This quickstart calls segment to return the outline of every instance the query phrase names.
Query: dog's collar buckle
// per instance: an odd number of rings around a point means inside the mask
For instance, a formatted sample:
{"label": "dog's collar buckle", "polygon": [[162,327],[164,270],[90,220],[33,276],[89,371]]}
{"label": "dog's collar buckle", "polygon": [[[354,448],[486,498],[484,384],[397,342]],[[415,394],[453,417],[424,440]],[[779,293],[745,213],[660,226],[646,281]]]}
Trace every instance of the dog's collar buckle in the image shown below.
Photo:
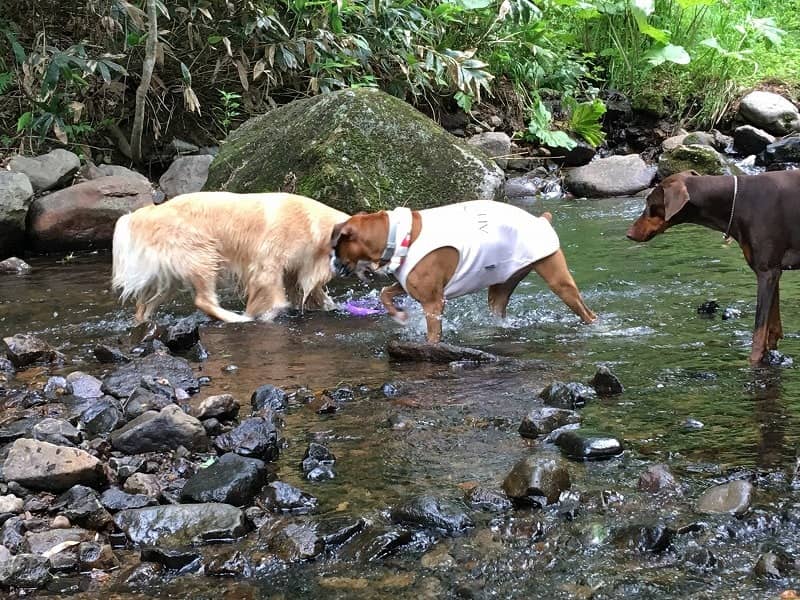
{"label": "dog's collar buckle", "polygon": [[410,209],[406,207],[398,207],[393,210],[387,212],[389,220],[389,231],[387,237],[386,246],[380,258],[380,263],[385,266],[386,271],[391,274],[395,272],[404,262],[407,255],[410,242],[412,223],[412,214]]}

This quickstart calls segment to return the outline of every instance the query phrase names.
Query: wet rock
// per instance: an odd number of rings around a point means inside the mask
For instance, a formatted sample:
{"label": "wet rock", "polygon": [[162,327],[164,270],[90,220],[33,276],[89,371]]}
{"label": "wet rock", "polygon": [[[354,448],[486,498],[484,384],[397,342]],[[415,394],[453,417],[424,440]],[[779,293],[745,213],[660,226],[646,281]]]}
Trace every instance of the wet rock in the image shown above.
{"label": "wet rock", "polygon": [[741,317],[741,311],[737,309],[730,307],[726,307],[722,314],[722,319],[727,320]]}
{"label": "wet rock", "polygon": [[295,562],[309,560],[321,553],[324,547],[323,540],[319,536],[314,525],[289,522],[281,519],[261,528],[259,532],[259,538],[266,543],[268,549],[273,552],[282,560],[289,562]]}
{"label": "wet rock", "polygon": [[241,552],[236,549],[231,551],[224,551],[207,562],[204,567],[204,574],[208,576],[244,578],[251,577],[253,573],[253,569],[248,558]]}
{"label": "wet rock", "polygon": [[116,456],[110,458],[108,461],[109,466],[116,474],[118,478],[125,479],[142,469],[146,460],[139,456]]}
{"label": "wet rock", "polygon": [[305,452],[301,465],[303,471],[306,478],[315,481],[334,478],[335,474],[332,468],[335,463],[336,459],[335,455],[325,446],[315,442],[311,442]]}
{"label": "wet rock", "polygon": [[0,357],[0,375],[5,375],[9,377],[9,378],[15,376],[16,370],[12,362],[8,359],[4,357]]}
{"label": "wet rock", "polygon": [[542,390],[539,395],[548,406],[570,410],[574,410],[582,407],[588,402],[596,399],[597,395],[594,389],[583,384],[574,382],[568,383],[557,381],[552,383]]}
{"label": "wet rock", "polygon": [[699,569],[708,570],[713,568],[718,562],[716,557],[712,551],[707,548],[699,546],[688,547],[683,556],[684,561]]}
{"label": "wet rock", "polygon": [[767,166],[768,170],[780,170],[788,165],[795,165],[800,163],[800,135],[796,134],[778,140],[768,145],[765,149],[762,154],[757,157],[756,164]]}
{"label": "wet rock", "polygon": [[103,570],[107,570],[115,568],[119,566],[119,562],[110,545],[103,544],[93,541],[81,543],[78,549],[78,558],[81,571],[89,571],[93,569]]}
{"label": "wet rock", "polygon": [[224,420],[230,420],[236,418],[240,408],[240,402],[231,394],[218,394],[191,403],[191,414],[202,421],[212,418]]}
{"label": "wet rock", "polygon": [[171,548],[218,541],[229,541],[242,536],[246,531],[246,524],[244,514],[240,509],[226,504],[208,503],[204,504],[189,504],[167,505],[120,511],[113,519],[117,527],[124,531],[133,544]]}
{"label": "wet rock", "polygon": [[[0,258],[5,258],[22,250],[25,239],[26,219],[30,204],[34,191],[28,178],[25,174],[0,170]],[[15,273],[14,261],[20,260],[12,258],[12,262],[6,263],[1,273]]]}
{"label": "wet rock", "polygon": [[146,357],[152,355],[167,356],[171,355],[168,348],[160,339],[151,339],[142,342],[131,350],[131,353],[139,357]]}
{"label": "wet rock", "polygon": [[81,420],[82,428],[86,433],[89,439],[110,433],[120,425],[123,419],[123,415],[116,399],[111,396],[107,396],[97,399],[81,416]]}
{"label": "wet rock", "polygon": [[15,517],[10,518],[3,523],[0,533],[0,544],[9,550],[11,553],[16,554],[28,551],[29,549],[25,535],[26,531],[24,521],[21,517]]}
{"label": "wet rock", "polygon": [[[546,169],[540,168],[520,176],[510,178],[506,181],[505,192],[507,198],[528,201],[541,197],[549,198],[562,196],[564,193],[561,187],[561,179],[554,174],[552,174]],[[510,163],[516,159],[511,159]]]}
{"label": "wet rock", "polygon": [[205,184],[208,176],[209,167],[214,158],[210,155],[193,155],[176,158],[159,180],[159,187],[165,193],[167,200],[182,194],[201,191]]}
{"label": "wet rock", "polygon": [[12,422],[0,428],[0,444],[5,444],[29,435],[36,422],[34,418],[23,418]]}
{"label": "wet rock", "polygon": [[304,514],[313,511],[317,505],[317,499],[309,494],[305,493],[291,485],[280,481],[273,481],[265,487],[261,498],[264,508],[273,512],[289,512],[297,514]]}
{"label": "wet rock", "polygon": [[392,554],[401,548],[413,544],[416,539],[413,532],[403,529],[393,530],[382,533],[374,533],[371,537],[368,533],[356,553],[366,562],[373,562],[384,558]]}
{"label": "wet rock", "polygon": [[715,486],[703,492],[696,502],[695,507],[696,512],[706,514],[729,514],[740,515],[747,511],[753,500],[754,488],[752,484],[743,480],[736,480],[721,485]]}
{"label": "wet rock", "polygon": [[12,336],[3,338],[7,357],[17,369],[23,368],[36,363],[60,363],[65,358],[45,341],[35,336],[27,334],[16,334]]}
{"label": "wet rock", "polygon": [[181,496],[182,502],[219,502],[239,506],[249,504],[264,485],[266,474],[266,464],[258,459],[242,457],[234,453],[227,453],[207,468],[200,470],[188,480],[183,489]]}
{"label": "wet rock", "polygon": [[256,458],[269,462],[277,459],[279,452],[277,440],[277,430],[271,419],[260,417],[253,417],[244,421],[234,429],[217,437],[214,441],[215,448],[222,454],[229,452],[234,452],[242,456]]}
{"label": "wet rock", "polygon": [[683,429],[690,430],[698,430],[703,428],[704,424],[700,421],[696,419],[689,417],[683,421],[681,425]]}
{"label": "wet rock", "polygon": [[68,518],[70,522],[89,529],[98,530],[105,528],[113,520],[110,514],[104,507],[96,491],[83,485],[75,485],[56,500],[52,507]]}
{"label": "wet rock", "polygon": [[[23,260],[17,257],[10,257],[0,262],[0,274],[13,274],[20,275],[28,272],[31,270],[31,266]],[[2,227],[2,218],[0,215],[0,227]],[[0,252],[2,252],[1,248]]]}
{"label": "wet rock", "polygon": [[610,458],[617,456],[623,452],[622,443],[616,438],[600,434],[594,434],[581,430],[566,430],[559,434],[555,442],[565,456],[575,459],[588,460],[598,460]]}
{"label": "wet rock", "polygon": [[129,398],[124,402],[124,410],[125,418],[129,420],[134,420],[149,411],[159,411],[174,404],[174,394],[172,397],[158,393],[142,387],[137,387],[131,394]]}
{"label": "wet rock", "polygon": [[0,587],[7,588],[29,588],[36,589],[44,587],[52,578],[49,559],[42,556],[31,554],[19,554],[0,564]]}
{"label": "wet rock", "polygon": [[499,490],[495,490],[479,486],[476,486],[468,491],[465,495],[466,501],[474,508],[480,509],[492,512],[504,512],[512,508],[512,502],[504,492]]}
{"label": "wet rock", "polygon": [[503,490],[512,500],[525,504],[532,504],[545,505],[557,502],[562,491],[568,490],[572,484],[568,470],[558,460],[528,457],[517,462],[503,482]]}
{"label": "wet rock", "polygon": [[288,406],[288,396],[284,390],[271,384],[265,384],[258,387],[253,393],[251,397],[251,405],[254,412],[260,412],[266,409],[274,411],[280,411],[285,410]]}
{"label": "wet rock", "polygon": [[500,132],[484,132],[473,136],[466,140],[468,144],[481,150],[495,162],[500,169],[506,169],[508,164],[508,157],[511,153],[511,139],[506,133]]}
{"label": "wet rock", "polygon": [[670,546],[675,535],[674,530],[662,524],[642,525],[637,525],[623,527],[614,531],[613,535],[615,545],[619,547],[634,549],[641,552],[650,552],[657,553],[662,552]]}
{"label": "wet rock", "polygon": [[569,170],[564,181],[565,188],[577,197],[598,198],[620,196],[630,196],[651,186],[656,173],[655,167],[646,164],[638,154],[618,155],[597,159],[583,166]]}
{"label": "wet rock", "polygon": [[26,487],[51,491],[63,491],[77,484],[96,485],[102,481],[102,473],[99,460],[84,451],[29,439],[18,439],[13,443],[3,466],[3,474],[7,481],[15,481]]}
{"label": "wet rock", "polygon": [[103,379],[103,391],[120,399],[127,399],[135,388],[139,387],[144,376],[166,379],[174,388],[182,388],[191,394],[199,391],[199,384],[189,363],[184,359],[168,355],[152,354],[121,366]]}
{"label": "wet rock", "polygon": [[339,402],[330,396],[327,391],[323,391],[320,396],[312,399],[308,404],[308,408],[318,414],[332,414],[338,411],[340,407]]}
{"label": "wet rock", "polygon": [[125,492],[137,495],[144,495],[153,498],[157,498],[161,496],[161,486],[156,475],[143,473],[135,473],[126,479],[123,488]]}
{"label": "wet rock", "polygon": [[496,362],[498,357],[476,349],[456,346],[447,343],[431,344],[425,343],[403,342],[392,340],[387,345],[387,352],[392,360],[405,361],[415,361],[439,363],[448,363],[458,361],[463,361],[481,363]]}
{"label": "wet rock", "polygon": [[305,473],[305,477],[310,481],[318,482],[330,480],[335,478],[335,472],[330,465],[322,464]]}
{"label": "wet rock", "polygon": [[767,146],[775,141],[775,137],[763,130],[750,125],[744,125],[736,128],[733,135],[734,143],[734,148],[737,153],[745,156],[752,155],[756,155],[764,151]]}
{"label": "wet rock", "polygon": [[785,135],[794,131],[800,131],[800,113],[793,103],[779,94],[758,90],[749,93],[740,100],[738,116],[744,121],[761,128],[774,135]]}
{"label": "wet rock", "polygon": [[645,492],[656,493],[664,491],[675,491],[679,489],[679,485],[667,466],[662,464],[656,464],[648,467],[640,476],[638,482],[638,489]]}
{"label": "wet rock", "polygon": [[199,323],[197,319],[191,316],[180,319],[174,324],[168,327],[162,340],[171,351],[176,352],[183,352],[188,350],[199,342]]}
{"label": "wet rock", "polygon": [[546,407],[532,409],[523,419],[520,425],[519,430],[520,435],[527,438],[535,438],[541,435],[545,435],[565,425],[580,423],[581,419],[580,415],[571,410],[560,408]]}
{"label": "wet rock", "polygon": [[394,398],[401,392],[397,384],[389,382],[385,382],[381,387],[381,393],[387,398]]}
{"label": "wet rock", "polygon": [[95,377],[86,373],[79,371],[75,371],[66,376],[66,381],[71,386],[73,395],[83,398],[99,398],[103,396],[102,387],[102,382]]}
{"label": "wet rock", "polygon": [[104,491],[100,497],[100,501],[103,507],[109,511],[117,512],[122,510],[140,508],[157,504],[156,498],[145,494],[134,494],[128,493],[116,487],[112,487]]}
{"label": "wet rock", "polygon": [[414,498],[400,506],[392,509],[391,514],[392,521],[399,524],[427,528],[438,529],[450,534],[462,532],[466,529],[474,526],[473,522],[464,512],[460,512],[454,507],[445,505],[437,498],[427,495]]}
{"label": "wet rock", "polygon": [[606,366],[599,366],[593,378],[589,383],[600,396],[606,396],[615,395],[623,393],[624,389],[617,376]]}
{"label": "wet rock", "polygon": [[176,449],[180,445],[192,451],[202,451],[208,447],[208,440],[205,430],[199,420],[183,412],[179,406],[173,404],[164,408],[160,412],[149,411],[138,417],[111,435],[111,442],[114,448],[129,454],[136,454]]}
{"label": "wet rock", "polygon": [[135,589],[140,589],[149,591],[162,583],[164,567],[160,564],[147,562],[149,563],[141,563],[137,565],[121,577],[125,585]]}
{"label": "wet rock", "polygon": [[775,550],[762,553],[754,567],[754,572],[756,576],[769,579],[781,579],[788,576],[800,566],[795,558],[785,551],[780,548]]}
{"label": "wet rock", "polygon": [[168,569],[177,570],[181,570],[195,563],[199,563],[201,556],[198,551],[190,548],[161,548],[154,546],[147,546],[140,549],[140,559],[143,561],[157,563],[162,565]]}
{"label": "wet rock", "polygon": [[388,416],[387,419],[387,423],[390,428],[397,430],[412,429],[416,425],[415,421],[411,418],[407,416],[395,413]]}
{"label": "wet rock", "polygon": [[732,174],[731,168],[722,156],[711,147],[699,145],[681,145],[674,149],[660,154],[658,165],[658,174],[662,179],[683,171],[694,170],[703,175],[728,175]]}
{"label": "wet rock", "polygon": [[96,359],[103,364],[122,364],[130,362],[132,360],[123,352],[118,348],[103,344],[99,344],[94,347],[93,352]]}
{"label": "wet rock", "polygon": [[223,427],[221,422],[215,418],[210,418],[202,421],[203,426],[209,436],[216,436],[222,433]]}
{"label": "wet rock", "polygon": [[62,396],[72,394],[73,392],[72,386],[67,382],[66,378],[59,376],[51,376],[47,381],[44,387],[43,392],[46,398],[50,400],[57,400]]}
{"label": "wet rock", "polygon": [[350,540],[355,536],[365,530],[367,526],[367,522],[363,518],[359,518],[356,522],[346,525],[331,533],[323,536],[323,541],[326,548],[328,548],[342,545]]}

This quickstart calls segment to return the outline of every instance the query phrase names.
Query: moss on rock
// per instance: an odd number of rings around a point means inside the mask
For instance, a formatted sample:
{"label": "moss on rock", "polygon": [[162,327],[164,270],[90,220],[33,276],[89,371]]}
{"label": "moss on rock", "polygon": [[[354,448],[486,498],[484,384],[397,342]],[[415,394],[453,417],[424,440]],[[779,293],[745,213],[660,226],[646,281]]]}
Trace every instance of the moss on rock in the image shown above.
{"label": "moss on rock", "polygon": [[681,145],[671,150],[664,152],[659,159],[658,168],[658,173],[661,178],[680,172],[688,170],[694,170],[703,175],[725,175],[732,174],[732,168],[716,150],[708,146],[693,144],[691,145]]}
{"label": "moss on rock", "polygon": [[293,102],[247,121],[226,139],[211,166],[204,189],[238,192],[263,192],[279,190],[287,174],[292,171],[297,177],[297,193],[317,199],[350,214],[363,210],[374,211],[402,205],[417,209],[476,199],[498,199],[502,194],[503,172],[479,150],[454,137],[405,102],[375,89],[363,88],[332,93]]}

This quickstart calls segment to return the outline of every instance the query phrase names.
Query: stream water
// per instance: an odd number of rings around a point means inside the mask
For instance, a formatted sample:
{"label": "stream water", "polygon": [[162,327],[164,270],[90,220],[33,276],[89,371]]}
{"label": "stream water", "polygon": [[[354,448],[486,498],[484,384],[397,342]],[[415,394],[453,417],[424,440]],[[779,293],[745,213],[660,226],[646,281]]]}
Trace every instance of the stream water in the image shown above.
{"label": "stream water", "polygon": [[[623,439],[627,451],[620,457],[604,462],[570,462],[573,487],[582,496],[577,514],[566,520],[557,508],[521,509],[500,516],[467,509],[477,524],[463,536],[436,539],[373,562],[348,552],[269,570],[245,579],[224,579],[190,575],[164,579],[160,587],[137,593],[110,578],[84,578],[74,591],[86,597],[133,598],[379,598],[496,597],[563,598],[774,598],[800,581],[756,578],[752,570],[762,551],[775,547],[792,554],[800,542],[800,493],[792,487],[800,429],[800,369],[789,367],[751,368],[747,362],[755,305],[755,280],[735,243],[725,247],[719,234],[693,225],[676,228],[644,245],[625,240],[625,230],[642,208],[641,198],[590,202],[549,201],[530,206],[532,212],[551,211],[573,274],[598,322],[584,327],[534,275],[518,286],[505,323],[489,317],[484,293],[462,298],[447,305],[444,340],[530,361],[525,368],[460,370],[440,365],[392,363],[384,352],[387,339],[423,340],[425,324],[418,306],[411,304],[411,324],[403,329],[385,316],[355,317],[342,313],[289,315],[272,324],[204,325],[200,335],[210,357],[196,368],[213,379],[201,394],[232,393],[245,403],[256,386],[267,382],[289,389],[304,386],[317,392],[343,385],[368,388],[331,415],[320,415],[299,403],[288,410],[281,433],[287,445],[276,465],[278,477],[318,497],[320,506],[313,515],[296,518],[327,528],[363,517],[374,523],[387,523],[386,510],[413,495],[428,493],[463,504],[464,487],[475,484],[497,488],[516,460],[531,454],[558,454],[558,448],[520,437],[517,431],[522,416],[541,403],[536,394],[552,380],[587,382],[601,363],[610,367],[625,385],[625,394],[593,402],[581,410],[584,426]],[[125,340],[132,320],[132,307],[120,307],[109,289],[109,255],[33,258],[31,274],[0,279],[0,334],[38,333],[71,358],[65,372],[80,369],[100,376],[104,371],[91,354],[95,343]],[[694,500],[706,488],[734,477],[747,477],[757,485],[754,505],[744,517],[709,517],[693,513]],[[786,336],[779,349],[800,359],[800,279],[789,272],[782,281],[782,313]],[[309,440],[323,440],[337,456],[335,480],[318,483],[305,482],[298,465]],[[656,553],[630,547],[620,529],[655,523],[679,530],[668,550]],[[678,493],[656,496],[637,491],[638,475],[652,463],[666,463],[683,486]],[[337,302],[376,294],[357,281],[337,281],[331,288]],[[193,310],[187,295],[162,309],[162,317],[185,316]],[[18,373],[18,379],[33,385],[47,378],[40,368]],[[720,302],[720,312],[708,318],[695,308],[711,298]],[[378,392],[389,381],[400,391],[391,399]],[[709,551],[715,559],[699,565],[690,557]],[[721,319],[725,306],[741,311],[740,318]],[[389,420],[406,422],[405,428],[391,428]],[[688,426],[687,418],[702,422],[702,428]]]}

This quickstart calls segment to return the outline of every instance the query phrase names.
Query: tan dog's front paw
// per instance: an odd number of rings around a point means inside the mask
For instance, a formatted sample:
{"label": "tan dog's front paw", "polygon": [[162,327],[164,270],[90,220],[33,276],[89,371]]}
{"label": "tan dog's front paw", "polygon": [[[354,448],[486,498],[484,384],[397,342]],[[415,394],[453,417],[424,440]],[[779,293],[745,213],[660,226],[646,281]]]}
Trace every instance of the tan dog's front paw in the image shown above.
{"label": "tan dog's front paw", "polygon": [[398,323],[405,326],[408,320],[408,313],[404,310],[396,310],[395,313],[390,315],[393,320]]}

